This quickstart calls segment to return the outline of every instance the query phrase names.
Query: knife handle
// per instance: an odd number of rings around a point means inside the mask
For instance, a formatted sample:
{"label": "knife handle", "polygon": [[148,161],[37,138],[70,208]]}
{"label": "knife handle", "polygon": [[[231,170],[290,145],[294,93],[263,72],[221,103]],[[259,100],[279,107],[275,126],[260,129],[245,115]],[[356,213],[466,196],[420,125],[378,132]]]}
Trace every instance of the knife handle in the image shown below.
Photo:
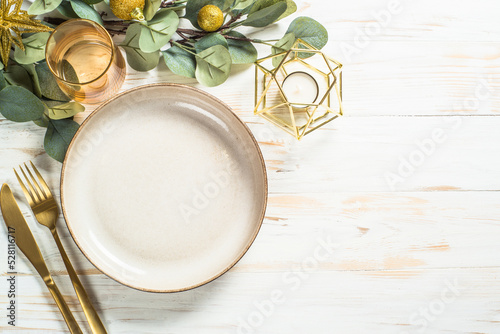
{"label": "knife handle", "polygon": [[51,230],[53,236],[70,277],[76,293],[86,317],[88,321],[93,334],[106,334],[107,332],[102,322],[92,304],[89,297],[77,275],[73,267],[61,242],[56,229]]}
{"label": "knife handle", "polygon": [[44,281],[46,285],[53,297],[69,329],[72,334],[83,334],[71,311],[63,298],[61,293],[52,278],[53,277],[48,277],[48,279]]}

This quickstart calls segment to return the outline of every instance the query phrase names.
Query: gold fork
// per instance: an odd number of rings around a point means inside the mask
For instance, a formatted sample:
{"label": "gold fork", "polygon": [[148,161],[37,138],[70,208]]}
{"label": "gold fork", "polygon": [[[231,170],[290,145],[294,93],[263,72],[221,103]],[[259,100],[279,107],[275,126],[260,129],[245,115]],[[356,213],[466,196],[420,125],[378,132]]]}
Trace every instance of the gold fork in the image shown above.
{"label": "gold fork", "polygon": [[15,169],[14,171],[29,204],[38,222],[43,225],[49,228],[53,236],[68,272],[73,284],[74,288],[93,333],[107,333],[85,290],[76,273],[64,249],[57,232],[56,227],[56,222],[59,215],[57,204],[47,184],[33,163],[30,161],[32,167],[38,178],[38,183],[26,164],[24,164],[27,174],[25,172],[22,166],[19,166],[22,173],[29,188],[27,188],[18,174]]}

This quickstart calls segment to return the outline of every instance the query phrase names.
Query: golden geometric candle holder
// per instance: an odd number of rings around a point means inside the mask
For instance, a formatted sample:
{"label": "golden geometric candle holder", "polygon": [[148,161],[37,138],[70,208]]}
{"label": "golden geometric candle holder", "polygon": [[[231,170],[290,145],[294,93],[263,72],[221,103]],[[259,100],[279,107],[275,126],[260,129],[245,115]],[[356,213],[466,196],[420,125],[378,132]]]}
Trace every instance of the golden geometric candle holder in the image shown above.
{"label": "golden geometric candle holder", "polygon": [[[256,61],[255,66],[255,105],[254,114],[258,114],[299,139],[343,114],[342,103],[342,64],[334,60],[301,39],[297,39],[290,50],[274,54]],[[316,81],[317,96],[314,101],[302,101],[301,90],[311,90],[310,82],[295,80],[297,87],[285,91],[283,87],[285,79],[289,79],[291,74],[304,73]]]}

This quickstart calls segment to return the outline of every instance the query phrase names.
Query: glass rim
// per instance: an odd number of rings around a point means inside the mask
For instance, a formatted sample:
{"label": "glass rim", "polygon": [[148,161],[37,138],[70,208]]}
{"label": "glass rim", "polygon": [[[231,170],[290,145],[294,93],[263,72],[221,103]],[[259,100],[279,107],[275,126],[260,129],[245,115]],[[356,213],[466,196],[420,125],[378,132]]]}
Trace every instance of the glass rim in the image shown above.
{"label": "glass rim", "polygon": [[87,85],[92,83],[100,79],[107,73],[111,66],[114,60],[115,56],[115,45],[109,32],[100,24],[94,21],[86,19],[80,18],[75,19],[71,19],[64,22],[57,26],[52,32],[47,40],[47,45],[57,31],[57,30],[66,25],[77,22],[82,22],[89,23],[98,29],[104,31],[104,35],[106,36],[110,43],[111,47],[111,56],[109,62],[106,67],[101,74],[99,74],[96,78],[86,82],[81,83],[77,82],[68,81],[60,77],[54,70],[48,60],[48,49],[46,46],[45,53],[45,59],[47,64],[50,71],[57,79],[67,84],[76,85]]}

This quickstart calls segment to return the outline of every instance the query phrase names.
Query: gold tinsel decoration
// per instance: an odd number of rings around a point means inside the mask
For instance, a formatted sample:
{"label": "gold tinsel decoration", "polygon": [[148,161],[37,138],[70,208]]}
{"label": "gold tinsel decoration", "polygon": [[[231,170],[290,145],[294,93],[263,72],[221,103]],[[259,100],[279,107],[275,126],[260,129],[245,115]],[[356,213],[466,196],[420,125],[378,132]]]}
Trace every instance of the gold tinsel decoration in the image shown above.
{"label": "gold tinsel decoration", "polygon": [[31,33],[51,31],[53,29],[42,24],[39,20],[35,20],[32,15],[29,15],[26,10],[21,10],[21,7],[23,0],[1,0],[0,13],[0,28],[1,50],[1,60],[5,67],[7,66],[12,43],[18,46],[22,50],[24,51],[24,46],[22,42],[22,33]]}

